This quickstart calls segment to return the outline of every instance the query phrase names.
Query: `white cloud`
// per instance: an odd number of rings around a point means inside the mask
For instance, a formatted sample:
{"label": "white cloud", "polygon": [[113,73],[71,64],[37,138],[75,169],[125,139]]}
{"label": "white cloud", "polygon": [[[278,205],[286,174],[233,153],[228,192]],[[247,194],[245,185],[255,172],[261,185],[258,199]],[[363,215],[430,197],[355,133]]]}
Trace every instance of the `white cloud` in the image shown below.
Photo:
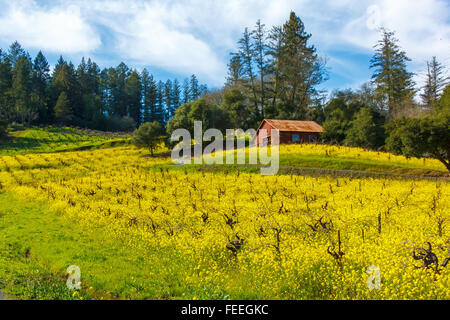
{"label": "white cloud", "polygon": [[226,73],[226,66],[230,51],[235,49],[237,39],[245,27],[252,27],[259,18],[268,26],[285,20],[289,13],[289,1],[282,2],[249,0],[209,1],[192,0],[188,1],[163,1],[159,0],[151,1],[123,1],[118,0],[109,2],[95,1],[73,1],[90,12],[90,19],[112,31],[115,43],[112,48],[121,58],[130,59],[137,63],[158,66],[169,71],[186,75],[195,73],[213,85],[223,85]]}
{"label": "white cloud", "polygon": [[[245,27],[253,27],[258,18],[268,27],[284,23],[293,9],[305,23],[307,32],[313,33],[312,41],[323,55],[328,56],[339,72],[346,72],[344,65],[355,65],[356,61],[351,61],[352,54],[371,55],[379,36],[377,26],[384,26],[395,31],[401,46],[413,60],[412,71],[419,72],[424,69],[425,61],[436,55],[440,61],[450,65],[450,4],[445,0],[423,0],[419,1],[399,0],[340,0],[226,0],[108,0],[61,0],[44,3],[31,0],[17,1],[0,0],[0,4],[5,8],[5,13],[0,15],[0,40],[18,40],[26,47],[33,47],[61,53],[91,53],[95,51],[100,60],[124,60],[131,65],[156,67],[184,76],[195,73],[213,85],[221,85],[224,80],[229,52],[236,50],[236,43]],[[361,68],[368,69],[368,65],[359,64]],[[336,64],[338,58],[345,64]],[[347,72],[352,73],[353,66]],[[346,58],[345,52],[350,53]]]}
{"label": "white cloud", "polygon": [[46,50],[51,52],[66,53],[80,53],[89,52],[99,47],[101,44],[100,38],[88,24],[83,19],[77,6],[56,7],[49,10],[45,10],[39,6],[33,1],[16,1],[10,2],[4,1],[0,1],[0,5],[3,9],[3,14],[0,15],[0,36],[3,41],[11,42],[17,40],[26,47]]}
{"label": "white cloud", "polygon": [[340,38],[351,44],[370,50],[380,37],[377,28],[381,27],[385,27],[396,32],[396,37],[400,39],[400,44],[410,57],[418,63],[422,63],[426,60],[430,59],[433,55],[437,56],[443,60],[450,58],[450,24],[448,23],[450,16],[450,3],[440,0],[426,0],[420,1],[398,0],[394,1],[388,0],[380,0],[367,7],[366,12],[362,12],[361,16],[355,17],[348,22],[342,30]]}
{"label": "white cloud", "polygon": [[[187,75],[194,73],[213,84],[223,84],[223,71],[226,67],[226,62],[222,60],[208,43],[198,38],[193,32],[189,32],[189,25],[187,20],[182,20],[187,17],[182,15],[178,18],[165,4],[156,2],[151,5],[145,4],[140,4],[135,8],[123,7],[120,2],[110,4],[98,20],[109,29],[113,31],[115,42],[113,50],[123,59],[130,60],[138,64],[156,66],[171,72]],[[121,17],[119,23],[113,18],[117,12]]]}

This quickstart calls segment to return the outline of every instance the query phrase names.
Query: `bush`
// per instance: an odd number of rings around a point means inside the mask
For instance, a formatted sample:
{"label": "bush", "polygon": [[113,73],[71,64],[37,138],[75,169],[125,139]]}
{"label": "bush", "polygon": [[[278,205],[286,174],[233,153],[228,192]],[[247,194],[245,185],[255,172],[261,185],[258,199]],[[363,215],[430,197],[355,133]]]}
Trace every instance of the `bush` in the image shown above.
{"label": "bush", "polygon": [[346,134],[345,143],[349,145],[373,149],[383,146],[385,139],[385,134],[383,126],[385,120],[379,113],[372,109],[364,107],[355,115],[354,119],[351,123],[351,127],[347,130]]}
{"label": "bush", "polygon": [[139,148],[148,148],[153,156],[154,150],[158,143],[162,141],[161,137],[164,133],[164,130],[160,123],[156,121],[150,122],[145,123],[137,129],[134,133],[133,144]]}
{"label": "bush", "polygon": [[421,118],[400,118],[388,124],[387,129],[389,135],[386,141],[386,147],[388,151],[408,157],[420,157],[427,156],[435,158],[444,164],[450,173],[450,138],[449,134],[450,122],[450,111],[445,111]]}
{"label": "bush", "polygon": [[116,116],[112,116],[105,119],[105,128],[107,131],[118,132],[131,132],[136,129],[136,122],[132,118],[127,116],[121,117]]}

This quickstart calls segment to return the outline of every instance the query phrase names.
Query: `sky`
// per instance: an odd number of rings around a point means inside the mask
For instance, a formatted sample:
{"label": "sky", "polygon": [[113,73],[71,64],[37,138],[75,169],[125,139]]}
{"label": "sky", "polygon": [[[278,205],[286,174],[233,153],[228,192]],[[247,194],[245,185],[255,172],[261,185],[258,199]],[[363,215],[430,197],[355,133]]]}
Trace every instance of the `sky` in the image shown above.
{"label": "sky", "polygon": [[201,82],[207,84],[209,88],[220,88],[225,81],[230,53],[236,51],[237,42],[246,27],[253,28],[258,18],[269,29],[275,25],[281,25],[288,19],[290,11],[294,11],[303,21],[307,32],[312,33],[311,42],[317,48],[319,55],[327,59],[329,78],[320,88],[326,90],[356,88],[370,79],[372,72],[369,68],[370,60],[374,52],[373,47],[380,37],[379,28],[384,27],[395,31],[401,47],[412,60],[408,65],[409,70],[415,73],[415,80],[419,86],[424,83],[427,60],[434,56],[450,69],[450,0],[270,0],[110,0],[55,0],[0,0],[0,48],[6,49],[16,39],[33,57],[40,49],[53,66],[60,55],[77,65],[83,56],[92,58],[101,67],[117,66],[122,60],[130,67],[141,70],[145,67],[160,80],[177,78],[181,80],[195,73]]}

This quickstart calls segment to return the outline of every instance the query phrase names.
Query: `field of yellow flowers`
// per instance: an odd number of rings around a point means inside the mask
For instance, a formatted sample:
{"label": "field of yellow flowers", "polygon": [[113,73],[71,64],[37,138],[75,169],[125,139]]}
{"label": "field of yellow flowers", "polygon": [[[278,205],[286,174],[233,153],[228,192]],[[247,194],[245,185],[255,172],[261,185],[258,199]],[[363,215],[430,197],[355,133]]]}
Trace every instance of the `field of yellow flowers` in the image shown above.
{"label": "field of yellow flowers", "polygon": [[[125,242],[130,249],[150,249],[167,250],[168,254],[181,253],[184,259],[182,272],[186,288],[210,288],[208,298],[216,299],[242,297],[238,292],[260,299],[450,299],[450,265],[446,265],[450,256],[450,184],[445,181],[410,180],[342,177],[338,178],[289,175],[264,176],[246,172],[231,173],[173,170],[163,166],[171,163],[170,158],[145,158],[146,152],[129,147],[111,149],[53,154],[34,154],[0,157],[0,189],[22,198],[48,202],[54,212],[76,220],[84,229],[91,229],[98,225],[107,225],[107,236]],[[326,153],[336,157],[352,155],[375,161],[379,158],[395,156],[356,149],[333,147],[313,150],[314,146],[303,147],[287,146],[280,154],[297,152]],[[395,161],[440,168],[433,160],[399,158]],[[380,287],[374,288],[370,280],[375,278],[370,270],[379,270]]]}

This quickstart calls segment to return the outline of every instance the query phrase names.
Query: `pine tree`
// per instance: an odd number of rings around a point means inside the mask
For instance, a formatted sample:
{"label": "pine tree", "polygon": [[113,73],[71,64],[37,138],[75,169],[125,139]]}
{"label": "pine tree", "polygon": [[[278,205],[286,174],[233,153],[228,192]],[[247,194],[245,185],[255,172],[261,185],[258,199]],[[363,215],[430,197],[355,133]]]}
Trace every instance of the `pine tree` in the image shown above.
{"label": "pine tree", "polygon": [[150,118],[150,107],[147,100],[150,93],[150,75],[147,69],[145,68],[144,68],[141,74],[142,94],[143,119],[143,123],[148,122]]}
{"label": "pine tree", "polygon": [[326,74],[324,68],[325,62],[318,57],[314,46],[308,44],[311,35],[305,31],[305,27],[301,19],[292,11],[289,19],[283,26],[283,32],[282,43],[279,54],[279,69],[281,82],[279,85],[278,93],[281,101],[281,117],[298,118],[302,119],[305,115],[307,106],[311,104],[315,95],[317,95],[316,86],[324,81]]}
{"label": "pine tree", "polygon": [[148,79],[148,92],[144,97],[145,104],[144,115],[144,122],[150,122],[157,121],[157,114],[158,112],[156,104],[157,104],[157,95],[158,93],[156,84],[152,75],[150,75]]}
{"label": "pine tree", "polygon": [[9,121],[13,121],[13,107],[12,82],[13,77],[12,72],[12,68],[11,64],[7,55],[3,53],[0,48],[0,116],[1,116]]}
{"label": "pine tree", "polygon": [[58,74],[61,69],[63,65],[67,64],[67,63],[62,56],[60,56],[53,70],[52,77],[52,78],[57,74]]}
{"label": "pine tree", "polygon": [[172,86],[172,82],[169,78],[164,85],[164,103],[166,108],[165,109],[165,121],[167,121],[173,116],[174,112],[173,101]]}
{"label": "pine tree", "polygon": [[201,84],[199,87],[199,94],[200,92],[199,96],[200,98],[204,96],[203,95],[207,94],[208,90],[208,88],[206,84]]}
{"label": "pine tree", "polygon": [[164,101],[164,83],[161,81],[159,81],[156,87],[156,93],[155,106],[152,113],[152,122],[155,121],[159,122],[163,126],[165,122]]}
{"label": "pine tree", "polygon": [[28,59],[24,56],[20,56],[16,61],[13,70],[13,74],[12,91],[15,101],[15,109],[16,119],[22,123],[29,122],[33,119],[35,115],[32,110],[30,102],[31,100],[32,78],[32,67]]}
{"label": "pine tree", "polygon": [[98,65],[89,58],[87,64],[87,80],[90,88],[90,92],[97,96],[101,95],[100,94],[100,69]]}
{"label": "pine tree", "polygon": [[105,107],[102,100],[100,85],[100,70],[97,64],[89,58],[86,63],[84,57],[77,69],[77,78],[81,92],[82,97],[83,111],[82,119],[85,125],[96,127],[100,125],[99,123],[103,118]]}
{"label": "pine tree", "polygon": [[228,67],[227,84],[233,87],[237,87],[241,85],[243,74],[243,63],[241,58],[240,55],[236,54],[232,54],[231,57]]}
{"label": "pine tree", "polygon": [[406,63],[410,60],[404,51],[402,51],[398,45],[398,39],[396,39],[394,33],[383,28],[381,29],[382,37],[375,46],[375,53],[371,60],[370,68],[376,69],[372,77],[374,83],[377,87],[376,92],[379,97],[382,97],[385,102],[387,111],[391,117],[396,113],[401,112],[401,107],[404,100],[412,97],[414,93],[414,83],[412,79],[413,74],[407,71]]}
{"label": "pine tree", "polygon": [[176,110],[180,106],[181,102],[181,88],[179,83],[177,79],[175,79],[173,83],[172,92],[172,93],[173,112],[171,116],[173,116],[173,115]]}
{"label": "pine tree", "polygon": [[260,20],[258,20],[255,27],[255,30],[252,31],[252,35],[254,42],[254,60],[256,64],[259,75],[259,91],[258,89],[259,102],[258,102],[260,110],[259,120],[262,120],[264,117],[264,111],[266,108],[266,77],[268,73],[267,48],[266,39],[267,37],[264,24],[262,24]]}
{"label": "pine tree", "polygon": [[141,124],[142,120],[141,107],[142,109],[141,100],[141,83],[139,75],[135,70],[130,75],[126,81],[124,90],[126,94],[127,108],[127,112],[130,117],[133,118],[137,125]]}
{"label": "pine tree", "polygon": [[423,89],[423,93],[421,95],[422,101],[425,106],[430,109],[433,109],[435,105],[438,100],[440,95],[448,82],[449,78],[444,77],[445,68],[442,64],[438,62],[435,56],[433,56],[432,60],[427,62],[427,77],[426,84]]}
{"label": "pine tree", "polygon": [[199,99],[201,94],[200,91],[199,83],[197,77],[193,74],[190,78],[190,84],[189,89],[190,97],[190,101],[195,101]]}
{"label": "pine tree", "polygon": [[82,97],[82,93],[81,89],[80,84],[77,79],[76,71],[74,65],[71,63],[64,62],[57,68],[53,74],[51,84],[51,88],[53,100],[55,104],[59,98],[62,92],[64,92],[69,102],[71,111],[73,116],[74,124],[78,125],[82,124],[79,122],[83,119],[84,111],[84,107]]}
{"label": "pine tree", "polygon": [[271,96],[271,101],[266,111],[266,117],[276,117],[277,111],[277,105],[279,94],[279,89],[281,80],[280,75],[280,62],[281,50],[283,42],[283,31],[282,27],[274,26],[271,30],[269,34],[269,41],[267,54],[269,55],[270,59],[268,70],[271,76],[271,81],[270,86],[268,90]]}
{"label": "pine tree", "polygon": [[183,103],[186,103],[191,102],[191,98],[190,87],[189,79],[186,78],[183,83]]}
{"label": "pine tree", "polygon": [[9,49],[9,51],[8,58],[13,67],[14,67],[18,59],[18,58],[23,57],[27,58],[31,64],[31,62],[28,54],[17,41],[16,41],[12,43]]}
{"label": "pine tree", "polygon": [[61,124],[70,124],[73,118],[73,115],[69,100],[67,95],[65,91],[63,91],[59,96],[56,104],[54,108],[54,112],[56,121]]}
{"label": "pine tree", "polygon": [[245,77],[244,87],[250,92],[249,97],[251,97],[252,104],[254,105],[254,113],[259,114],[258,105],[257,91],[255,82],[254,59],[255,54],[254,47],[251,36],[247,28],[245,28],[242,38],[238,41],[239,49],[238,53],[242,60],[243,70],[243,74]]}
{"label": "pine tree", "polygon": [[125,84],[127,79],[129,75],[129,69],[123,62],[118,65],[115,70],[114,77],[111,79],[112,83],[112,104],[113,114],[122,117],[127,115],[127,106],[126,99],[127,99],[125,91]]}
{"label": "pine tree", "polygon": [[48,93],[50,78],[50,68],[47,60],[40,50],[35,59],[33,64],[32,75],[32,95],[31,99],[33,104],[39,115],[40,122],[48,122],[51,113],[48,109],[48,104],[49,100],[48,97],[49,91]]}

